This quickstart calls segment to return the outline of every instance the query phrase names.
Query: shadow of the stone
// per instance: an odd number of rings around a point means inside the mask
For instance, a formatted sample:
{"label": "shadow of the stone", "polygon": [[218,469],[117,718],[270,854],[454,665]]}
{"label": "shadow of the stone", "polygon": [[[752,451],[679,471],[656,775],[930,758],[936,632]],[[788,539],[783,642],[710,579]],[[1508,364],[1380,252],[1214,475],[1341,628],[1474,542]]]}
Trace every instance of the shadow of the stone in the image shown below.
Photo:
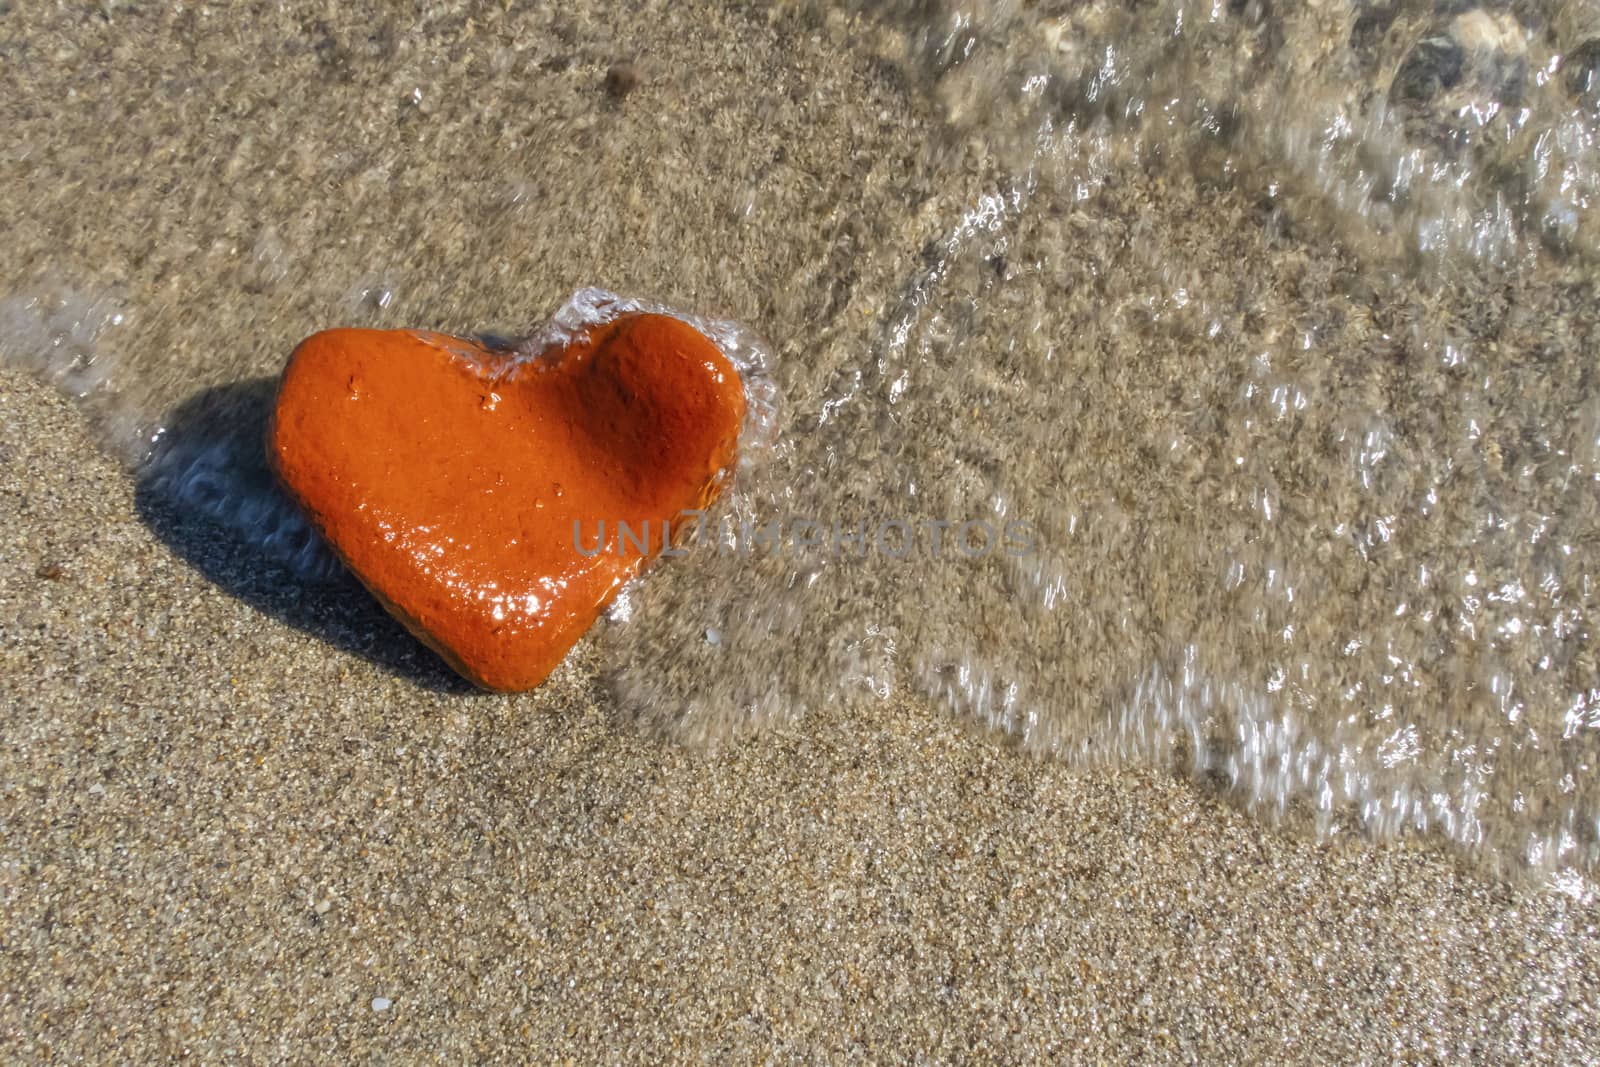
{"label": "shadow of the stone", "polygon": [[171,549],[224,591],[262,612],[429,689],[449,693],[477,692],[387,613],[336,558],[277,483],[266,461],[265,437],[277,379],[263,378],[203,390],[171,412],[150,457],[137,471],[136,508],[143,522]]}

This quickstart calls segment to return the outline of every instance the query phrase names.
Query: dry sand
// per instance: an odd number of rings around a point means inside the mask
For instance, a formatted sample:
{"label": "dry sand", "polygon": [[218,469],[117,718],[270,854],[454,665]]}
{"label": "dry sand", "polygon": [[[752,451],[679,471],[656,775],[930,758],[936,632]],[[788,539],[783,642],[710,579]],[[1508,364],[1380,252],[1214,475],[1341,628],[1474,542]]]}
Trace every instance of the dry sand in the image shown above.
{"label": "dry sand", "polygon": [[[1600,971],[1594,905],[1494,879],[1427,842],[1317,842],[1244,816],[1207,786],[1164,773],[1078,773],[1035,759],[903,696],[854,712],[824,707],[800,723],[701,753],[658,740],[606,700],[585,647],[537,693],[517,699],[469,695],[352,587],[299,586],[220,532],[140,497],[126,471],[99,449],[92,418],[23,372],[0,371],[0,640],[1,1030],[15,1059],[580,1059],[1282,1059],[1594,1058]],[[937,192],[920,188],[934,117],[848,21],[685,6],[548,14],[513,5],[441,5],[415,26],[349,5],[156,8],[108,2],[95,12],[0,4],[1,227],[14,247],[0,266],[0,296],[73,290],[114,302],[129,318],[92,341],[138,411],[274,370],[296,338],[333,320],[465,329],[526,324],[579,284],[597,282],[760,323],[788,361],[839,359],[869,328],[834,305],[891,291],[903,250],[916,252],[984,173],[954,152]],[[607,91],[607,70],[632,56],[639,84],[620,101]]]}

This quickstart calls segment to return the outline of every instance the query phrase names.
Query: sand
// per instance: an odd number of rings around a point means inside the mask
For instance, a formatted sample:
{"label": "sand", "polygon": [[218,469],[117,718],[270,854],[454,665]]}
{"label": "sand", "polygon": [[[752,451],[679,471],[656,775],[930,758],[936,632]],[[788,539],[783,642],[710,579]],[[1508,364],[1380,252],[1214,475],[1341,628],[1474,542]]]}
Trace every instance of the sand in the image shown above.
{"label": "sand", "polygon": [[[472,695],[350,585],[301,583],[234,536],[148,496],[104,447],[106,412],[156,411],[275,370],[295,339],[334,320],[465,329],[526,326],[578,285],[597,282],[761,324],[782,358],[816,368],[868,342],[870,308],[963,196],[984,188],[983,160],[928,146],[937,114],[860,36],[892,32],[843,18],[677,5],[546,14],[515,5],[443,5],[413,27],[351,5],[157,9],[110,2],[91,13],[5,5],[0,227],[15,245],[0,267],[0,296],[71,293],[127,313],[83,345],[109,363],[120,400],[74,405],[21,369],[0,370],[0,513],[11,550],[0,555],[0,856],[0,1027],[15,1058],[762,1060],[1588,1059],[1597,1055],[1595,904],[1501,877],[1424,836],[1374,844],[1347,833],[1323,840],[1246,815],[1214,785],[1164,771],[1080,772],[1030,755],[900,691],[881,702],[832,706],[706,752],[664,740],[607,696],[586,645],[534,695]],[[627,58],[639,82],[619,99],[614,65]],[[942,185],[918,187],[935,151]]]}
{"label": "sand", "polygon": [[828,713],[708,754],[670,745],[618,718],[576,665],[525,701],[457,694],[422,654],[396,671],[349,651],[402,644],[394,625],[358,601],[331,599],[295,609],[338,633],[342,649],[228,594],[181,561],[139,520],[125,473],[95,452],[80,416],[48,390],[8,374],[0,398],[8,551],[0,565],[3,826],[4,974],[0,1027],[18,1059],[558,1059],[658,1062],[664,1059],[1200,1059],[1583,1058],[1594,1051],[1598,939],[1593,906],[1489,879],[1423,843],[1316,842],[1244,816],[1208,789],[1167,774],[1081,774],[1025,756],[929,707],[896,698],[861,716]]}

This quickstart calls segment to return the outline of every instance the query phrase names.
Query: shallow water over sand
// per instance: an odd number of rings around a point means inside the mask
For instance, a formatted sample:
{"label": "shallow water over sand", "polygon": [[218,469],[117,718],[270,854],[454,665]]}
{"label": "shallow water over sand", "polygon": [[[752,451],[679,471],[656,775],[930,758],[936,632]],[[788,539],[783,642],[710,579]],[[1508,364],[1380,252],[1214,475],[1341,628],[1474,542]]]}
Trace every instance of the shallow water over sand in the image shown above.
{"label": "shallow water over sand", "polygon": [[[1600,691],[1592,631],[1600,534],[1600,402],[1591,377],[1600,306],[1593,297],[1596,82],[1600,19],[1578,4],[1543,19],[1517,8],[1332,3],[1289,14],[1252,3],[905,6],[870,21],[835,7],[783,12],[813,29],[817,47],[857,50],[881,98],[809,100],[803,55],[721,56],[729,90],[676,86],[703,118],[653,139],[620,110],[650,106],[557,87],[528,106],[556,112],[575,152],[546,174],[513,135],[518,100],[487,100],[470,75],[529,71],[568,56],[525,56],[530,41],[586,40],[584,26],[515,36],[477,72],[438,64],[455,47],[330,37],[361,72],[323,98],[291,85],[227,120],[248,131],[213,167],[231,174],[277,161],[280,188],[195,209],[237,219],[227,283],[208,294],[258,309],[229,319],[256,331],[249,345],[196,358],[194,310],[132,265],[133,282],[44,272],[0,306],[10,359],[31,362],[95,408],[134,455],[155,440],[146,483],[247,537],[305,582],[328,578],[326,558],[262,478],[243,396],[158,430],[195,387],[272,374],[297,333],[338,322],[529,331],[578,280],[742,321],[772,342],[780,400],[777,443],[742,475],[723,521],[819,525],[822,542],[779,553],[697,551],[648,575],[596,636],[602,673],[626,710],[683,738],[712,741],[842,699],[867,709],[894,686],[908,686],[1038,752],[1085,765],[1145,760],[1221,777],[1263,814],[1303,808],[1321,825],[1442,833],[1491,861],[1588,869],[1600,844],[1596,770]],[[934,550],[928,533],[898,559],[874,538],[885,522],[1027,524],[1031,552]],[[489,160],[482,171],[409,177],[413,159],[471,135]],[[358,145],[280,117],[342,106],[367,135]],[[398,231],[347,257],[324,238],[330,216],[351,233]],[[7,163],[41,185],[58,161],[32,146]],[[793,71],[768,94],[733,91],[767,67]],[[353,207],[290,196],[336,182]]]}
{"label": "shallow water over sand", "polygon": [[[662,577],[610,641],[623,695],[695,733],[717,734],[745,718],[795,714],[807,704],[904,682],[1047,753],[1085,763],[1151,758],[1222,776],[1265,812],[1303,804],[1325,825],[1349,815],[1379,834],[1420,827],[1539,866],[1589,862],[1596,842],[1595,541],[1600,454],[1588,343],[1599,314],[1588,281],[1593,100],[1549,46],[1582,19],[1524,25],[1512,13],[1389,11],[1381,27],[1358,7],[1280,18],[1258,5],[1158,4],[1131,15],[1112,5],[1075,5],[1056,18],[977,8],[917,27],[932,80],[963,134],[1010,163],[1004,179],[969,201],[881,308],[870,350],[833,374],[808,407],[790,412],[787,448],[757,492],[756,514],[818,516],[870,530],[885,519],[1026,521],[1038,532],[1036,554],[932,557],[925,543],[906,560],[831,545],[752,579],[743,559]],[[1127,189],[1130,171],[1218,185],[1238,195],[1195,218],[1152,220]],[[1462,67],[1439,84],[1414,84],[1433,51]]]}

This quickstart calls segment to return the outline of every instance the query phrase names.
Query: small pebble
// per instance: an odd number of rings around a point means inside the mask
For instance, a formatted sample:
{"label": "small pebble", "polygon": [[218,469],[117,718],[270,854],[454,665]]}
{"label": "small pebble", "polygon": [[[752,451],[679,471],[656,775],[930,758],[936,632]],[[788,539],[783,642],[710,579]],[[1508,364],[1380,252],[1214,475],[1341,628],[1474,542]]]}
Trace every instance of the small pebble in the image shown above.
{"label": "small pebble", "polygon": [[608,97],[614,100],[620,100],[633,91],[639,84],[639,74],[633,62],[625,60],[614,64],[605,72],[604,89]]}
{"label": "small pebble", "polygon": [[392,1001],[388,998],[379,996],[372,999],[371,1004],[372,1011],[377,1012],[386,1012],[392,1005]]}

